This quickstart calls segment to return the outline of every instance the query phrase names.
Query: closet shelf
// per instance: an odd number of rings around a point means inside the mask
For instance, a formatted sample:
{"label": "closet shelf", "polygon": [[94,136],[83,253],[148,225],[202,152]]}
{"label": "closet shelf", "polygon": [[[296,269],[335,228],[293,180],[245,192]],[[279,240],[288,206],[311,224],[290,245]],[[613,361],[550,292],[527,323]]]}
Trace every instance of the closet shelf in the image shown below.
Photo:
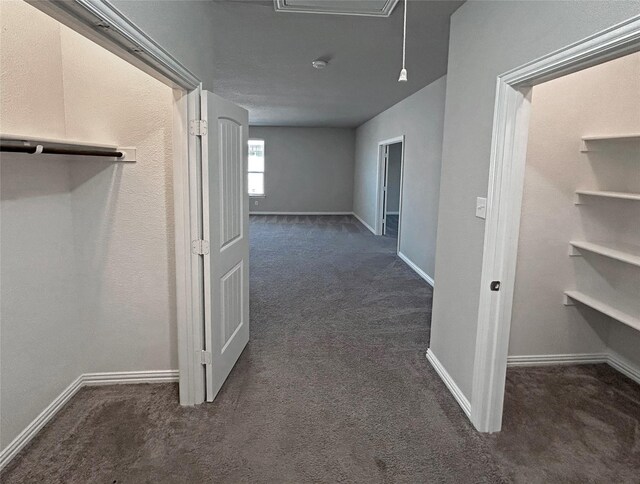
{"label": "closet shelf", "polygon": [[576,205],[581,204],[580,196],[585,196],[600,197],[612,199],[640,201],[640,193],[622,192],[605,191],[589,190],[577,190],[575,203]]}
{"label": "closet shelf", "polygon": [[576,301],[616,320],[639,331],[640,331],[640,318],[632,316],[598,300],[578,291],[565,291],[564,296],[564,304],[567,306],[572,306],[574,301]]}
{"label": "closet shelf", "polygon": [[628,142],[638,141],[640,144],[640,133],[630,133],[628,134],[598,135],[590,136],[583,136],[581,139],[581,146],[580,151],[585,152],[592,151],[589,146],[593,147],[593,143],[602,142],[613,142],[617,141]]}
{"label": "closet shelf", "polygon": [[23,153],[35,155],[49,154],[87,156],[96,156],[103,157],[115,162],[127,162],[131,163],[136,161],[136,149],[134,148],[80,141],[46,138],[38,138],[30,136],[0,134],[0,151]]}
{"label": "closet shelf", "polygon": [[570,241],[570,256],[580,256],[581,254],[577,249],[586,251],[623,262],[628,264],[640,267],[640,247],[628,244],[617,244],[607,243],[606,245],[581,241]]}

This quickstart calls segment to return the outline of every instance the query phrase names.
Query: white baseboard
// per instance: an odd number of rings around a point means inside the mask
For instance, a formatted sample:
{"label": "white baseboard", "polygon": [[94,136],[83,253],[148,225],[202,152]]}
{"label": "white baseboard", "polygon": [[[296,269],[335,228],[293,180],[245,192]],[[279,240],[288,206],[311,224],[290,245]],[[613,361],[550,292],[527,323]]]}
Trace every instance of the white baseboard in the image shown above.
{"label": "white baseboard", "polygon": [[83,377],[81,376],[75,380],[59,395],[5,448],[0,453],[0,470],[4,468],[31,440],[68,402],[80,389],[83,385]]}
{"label": "white baseboard", "polygon": [[426,357],[454,397],[468,418],[470,418],[471,410],[470,403],[461,390],[457,385],[437,358],[430,348],[426,352]]}
{"label": "white baseboard", "polygon": [[375,235],[376,235],[376,232],[374,228],[373,228],[367,223],[357,214],[354,212],[352,212],[352,215],[361,223]]}
{"label": "white baseboard", "polygon": [[398,256],[412,269],[431,286],[434,287],[434,279],[427,274],[405,255],[401,252],[398,252]]}
{"label": "white baseboard", "polygon": [[5,448],[0,453],[0,470],[4,468],[72,398],[83,386],[90,386],[116,384],[178,382],[179,370],[159,370],[156,371],[114,372],[106,373],[89,373],[81,375],[66,388]]}
{"label": "white baseboard", "polygon": [[587,364],[604,363],[608,362],[608,355],[605,353],[595,353],[591,354],[564,354],[542,355],[528,355],[508,356],[507,361],[507,367],[538,366],[573,365],[576,364]]}
{"label": "white baseboard", "polygon": [[98,373],[88,373],[83,375],[83,386],[93,386],[118,384],[152,383],[175,382],[179,381],[179,374],[178,370],[157,370],[155,371],[138,371],[120,372]]}
{"label": "white baseboard", "polygon": [[636,382],[640,384],[640,367],[632,363],[619,355],[615,353],[609,353],[607,363],[612,367],[618,371]]}
{"label": "white baseboard", "polygon": [[285,212],[263,211],[250,211],[249,215],[294,215],[298,216],[313,215],[337,215],[341,216],[348,215],[352,215],[352,212]]}
{"label": "white baseboard", "polygon": [[572,354],[538,355],[509,356],[507,362],[507,367],[544,366],[548,366],[576,364],[587,364],[606,363],[621,373],[635,381],[640,383],[640,368],[619,355],[612,353],[593,353],[591,354]]}

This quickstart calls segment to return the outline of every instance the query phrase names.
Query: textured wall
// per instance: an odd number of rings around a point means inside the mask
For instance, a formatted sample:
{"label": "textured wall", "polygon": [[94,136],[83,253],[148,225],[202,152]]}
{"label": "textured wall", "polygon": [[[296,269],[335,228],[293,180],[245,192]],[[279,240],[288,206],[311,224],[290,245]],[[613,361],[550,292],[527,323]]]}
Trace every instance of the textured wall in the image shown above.
{"label": "textured wall", "polygon": [[402,231],[400,251],[428,275],[433,276],[438,205],[446,75],[357,128],[355,177],[354,184],[354,212],[371,226],[375,227],[378,142],[405,134],[405,139]]}
{"label": "textured wall", "polygon": [[355,144],[355,130],[347,128],[256,127],[250,126],[249,138],[265,139],[265,198],[251,198],[250,210],[256,212],[351,212],[353,203],[353,179]]}
{"label": "textured wall", "polygon": [[484,221],[475,217],[476,196],[486,196],[487,190],[496,81],[498,75],[579,40],[640,13],[640,4],[636,2],[498,2],[469,1],[452,15],[447,83],[447,93],[440,190],[436,266],[437,289],[434,294],[431,348],[466,397],[472,400],[471,392],[476,339],[480,280],[484,235]]}
{"label": "textured wall", "polygon": [[2,260],[1,351],[1,444],[3,448],[81,373],[127,370],[156,370],[177,368],[171,176],[171,137],[172,90],[23,2],[1,2],[1,63],[0,130],[5,133],[84,140],[137,147],[137,164],[115,164],[87,159],[3,154],[0,166],[2,219],[0,247]]}
{"label": "textured wall", "polygon": [[[581,153],[579,139],[584,135],[640,132],[640,54],[634,54],[533,87],[529,137],[509,351],[510,355],[537,355],[605,352],[608,342],[613,350],[640,363],[640,333],[582,307],[568,308],[562,305],[562,291],[576,288],[631,314],[640,314],[640,269],[605,258],[587,254],[583,257],[568,257],[568,240],[617,242],[640,246],[640,223],[629,223],[640,220],[640,207],[637,203],[596,201],[578,207],[574,203],[574,191],[581,188],[640,192],[640,174],[638,144],[605,145],[597,152]],[[635,343],[635,351],[629,352],[609,336],[622,332]]]}

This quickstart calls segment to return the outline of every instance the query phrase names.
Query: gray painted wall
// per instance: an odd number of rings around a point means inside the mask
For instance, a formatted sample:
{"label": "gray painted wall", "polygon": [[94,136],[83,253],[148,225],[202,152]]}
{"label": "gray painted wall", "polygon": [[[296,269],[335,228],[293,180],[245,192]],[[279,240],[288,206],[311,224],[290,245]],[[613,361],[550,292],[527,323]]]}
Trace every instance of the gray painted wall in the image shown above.
{"label": "gray painted wall", "polygon": [[355,130],[348,128],[250,127],[249,138],[265,139],[265,198],[251,198],[250,207],[251,212],[351,212],[353,204],[353,181],[355,146]]}
{"label": "gray painted wall", "polygon": [[386,209],[387,213],[399,212],[400,191],[402,156],[402,143],[396,143],[389,147],[388,175],[387,184],[387,197],[388,197]]}
{"label": "gray painted wall", "polygon": [[498,75],[590,35],[640,13],[640,2],[487,2],[469,1],[452,15],[447,83],[447,95],[443,147],[443,158],[440,194],[435,278],[437,282],[433,305],[431,348],[449,374],[467,398],[471,399],[479,298],[479,288],[483,248],[484,221],[475,217],[475,197],[486,196],[487,190],[496,79]]}
{"label": "gray painted wall", "polygon": [[354,196],[354,212],[368,224],[375,228],[377,163],[379,142],[405,134],[402,229],[400,251],[432,278],[434,271],[435,249],[441,163],[442,138],[446,85],[446,75],[360,126],[356,133],[356,158]]}

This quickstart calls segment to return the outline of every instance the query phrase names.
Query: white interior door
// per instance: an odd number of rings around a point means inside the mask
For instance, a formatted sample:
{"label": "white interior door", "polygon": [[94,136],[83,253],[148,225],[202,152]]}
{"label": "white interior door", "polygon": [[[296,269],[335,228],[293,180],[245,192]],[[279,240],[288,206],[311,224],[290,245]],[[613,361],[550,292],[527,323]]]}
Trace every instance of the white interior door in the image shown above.
{"label": "white interior door", "polygon": [[242,108],[207,91],[201,91],[201,118],[206,121],[207,133],[202,135],[203,171],[203,234],[209,245],[208,255],[204,249],[205,350],[206,400],[213,401],[249,340],[249,270],[247,164],[248,112]]}

